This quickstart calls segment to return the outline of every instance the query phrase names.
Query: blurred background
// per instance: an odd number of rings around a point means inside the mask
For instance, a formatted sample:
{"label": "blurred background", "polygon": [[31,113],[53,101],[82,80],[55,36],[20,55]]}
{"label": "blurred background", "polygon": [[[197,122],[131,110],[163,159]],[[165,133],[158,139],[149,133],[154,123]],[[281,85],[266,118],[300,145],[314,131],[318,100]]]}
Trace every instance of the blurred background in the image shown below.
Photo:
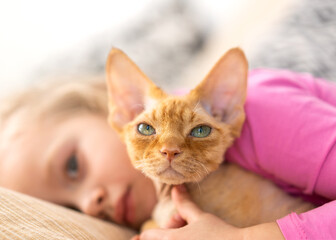
{"label": "blurred background", "polygon": [[244,49],[250,62],[250,68],[262,67],[285,68],[302,72],[309,72],[313,75],[336,81],[336,0],[330,0],[215,0],[163,0],[159,1],[151,0],[138,1],[134,0],[97,0],[93,1],[65,0],[52,1],[40,0],[14,0],[8,1],[0,0],[0,96],[7,94],[16,89],[25,87],[40,81],[53,78],[77,78],[81,76],[103,76],[106,57],[112,46],[120,48],[130,56],[151,79],[163,88],[170,90],[177,87],[190,87],[200,81],[223,53],[229,48],[238,46]]}

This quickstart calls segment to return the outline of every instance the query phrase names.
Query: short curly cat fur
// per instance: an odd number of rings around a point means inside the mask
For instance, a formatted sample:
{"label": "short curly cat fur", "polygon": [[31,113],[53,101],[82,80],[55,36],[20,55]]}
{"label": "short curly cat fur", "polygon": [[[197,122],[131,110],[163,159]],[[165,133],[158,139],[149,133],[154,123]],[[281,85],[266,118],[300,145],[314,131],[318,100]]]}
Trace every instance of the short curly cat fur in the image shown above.
{"label": "short curly cat fur", "polygon": [[121,51],[117,49],[112,49],[109,55],[106,66],[109,101],[109,124],[116,129],[125,142],[133,165],[153,180],[156,185],[159,196],[159,202],[153,214],[154,221],[160,226],[164,226],[174,210],[170,197],[170,185],[186,183],[194,201],[199,204],[202,209],[213,213],[234,225],[242,227],[275,220],[293,211],[301,212],[314,207],[300,199],[291,197],[269,182],[232,164],[222,164],[224,154],[227,149],[240,134],[245,117],[244,109],[247,87],[248,64],[244,54],[238,47],[228,51],[217,63],[201,83],[194,89],[184,96],[172,96],[167,94],[151,82],[131,60]]}

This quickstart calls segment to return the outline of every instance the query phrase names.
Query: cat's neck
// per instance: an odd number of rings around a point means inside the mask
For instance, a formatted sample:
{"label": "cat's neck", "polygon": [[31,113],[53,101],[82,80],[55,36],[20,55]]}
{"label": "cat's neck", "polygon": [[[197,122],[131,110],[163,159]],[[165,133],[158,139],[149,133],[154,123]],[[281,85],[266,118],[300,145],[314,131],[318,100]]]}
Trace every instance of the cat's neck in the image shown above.
{"label": "cat's neck", "polygon": [[173,185],[166,184],[161,182],[157,180],[155,180],[153,181],[157,196],[158,199],[167,198],[167,197],[170,198],[171,196],[171,191],[173,187]]}

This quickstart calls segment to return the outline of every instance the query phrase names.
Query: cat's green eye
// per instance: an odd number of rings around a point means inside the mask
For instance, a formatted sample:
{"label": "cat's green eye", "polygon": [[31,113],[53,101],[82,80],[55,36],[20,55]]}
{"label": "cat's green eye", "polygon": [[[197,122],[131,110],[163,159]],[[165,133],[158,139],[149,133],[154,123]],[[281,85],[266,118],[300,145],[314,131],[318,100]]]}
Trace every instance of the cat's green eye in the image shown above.
{"label": "cat's green eye", "polygon": [[143,134],[141,135],[149,136],[155,134],[155,130],[152,126],[145,123],[141,123],[138,125],[138,129],[139,133]]}
{"label": "cat's green eye", "polygon": [[211,127],[204,125],[200,125],[202,126],[198,126],[192,129],[190,135],[194,137],[201,138],[207,137],[210,133],[211,131]]}

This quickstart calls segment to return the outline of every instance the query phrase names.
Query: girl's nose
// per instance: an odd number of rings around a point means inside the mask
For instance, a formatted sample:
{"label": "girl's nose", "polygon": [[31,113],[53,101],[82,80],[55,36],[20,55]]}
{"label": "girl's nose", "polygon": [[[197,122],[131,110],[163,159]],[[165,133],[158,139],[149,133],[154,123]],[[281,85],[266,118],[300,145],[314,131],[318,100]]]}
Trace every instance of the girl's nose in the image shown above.
{"label": "girl's nose", "polygon": [[94,189],[88,195],[82,211],[86,214],[96,217],[99,217],[102,213],[104,209],[104,206],[107,198],[107,194],[106,190],[102,187],[98,187]]}

